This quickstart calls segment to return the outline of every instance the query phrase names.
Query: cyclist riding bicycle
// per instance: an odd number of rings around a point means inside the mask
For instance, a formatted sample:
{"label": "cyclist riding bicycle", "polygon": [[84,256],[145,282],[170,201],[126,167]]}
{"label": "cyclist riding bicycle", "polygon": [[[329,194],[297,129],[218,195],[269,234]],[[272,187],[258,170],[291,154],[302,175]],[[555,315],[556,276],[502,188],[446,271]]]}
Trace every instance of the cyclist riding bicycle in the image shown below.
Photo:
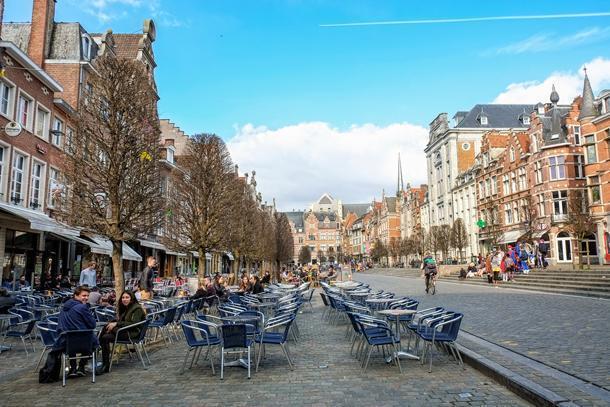
{"label": "cyclist riding bicycle", "polygon": [[426,253],[422,263],[421,268],[424,271],[425,277],[426,294],[427,292],[428,294],[430,285],[431,279],[435,277],[438,271],[436,262],[434,258],[430,253]]}

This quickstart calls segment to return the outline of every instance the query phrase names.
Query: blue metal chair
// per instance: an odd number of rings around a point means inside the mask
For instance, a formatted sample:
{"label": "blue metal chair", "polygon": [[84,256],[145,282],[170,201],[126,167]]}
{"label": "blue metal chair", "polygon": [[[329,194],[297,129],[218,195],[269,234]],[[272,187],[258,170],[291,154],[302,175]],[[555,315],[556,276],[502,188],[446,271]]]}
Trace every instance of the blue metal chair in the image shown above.
{"label": "blue metal chair", "polygon": [[4,338],[3,342],[6,342],[6,337],[15,338],[19,338],[22,342],[27,356],[29,355],[26,344],[25,339],[27,338],[29,341],[33,351],[35,351],[34,344],[32,340],[32,332],[34,328],[36,323],[35,319],[15,323],[10,325],[4,334]]}
{"label": "blue metal chair", "polygon": [[[118,345],[133,346],[145,370],[147,367],[143,356],[145,356],[150,366],[151,363],[146,350],[145,341],[147,331],[151,321],[147,319],[146,320],[120,328],[117,330],[114,344],[111,351],[109,372],[112,368],[114,351]],[[132,338],[131,335],[127,335],[127,338],[123,338],[122,332],[128,332],[135,328],[139,329],[138,335]]]}
{"label": "blue metal chair", "polygon": [[459,365],[463,367],[463,363],[460,352],[455,343],[463,317],[462,313],[448,313],[429,320],[426,325],[426,329],[420,329],[417,333],[425,343],[421,359],[423,365],[426,354],[429,358],[429,373],[431,373],[432,367],[432,351],[435,344],[440,344],[444,346],[446,350],[450,351],[452,355]]}
{"label": "blue metal chair", "polygon": [[[92,358],[92,366],[96,367],[96,358],[94,344],[94,335],[96,335],[94,330],[74,330],[62,332],[61,334],[65,339],[65,348],[62,354],[62,386],[65,387],[66,383],[66,362],[70,360],[76,360]],[[92,383],[95,383],[95,375],[96,371],[95,367],[92,371]]]}
{"label": "blue metal chair", "polygon": [[[265,344],[280,345],[281,348],[288,361],[291,371],[294,367],[287,345],[290,329],[295,317],[288,315],[272,318],[271,318],[266,324],[261,334],[257,336],[256,341],[259,345],[258,358],[257,357],[256,372],[258,369],[262,355],[265,351]],[[284,328],[278,332],[275,331],[280,328]]]}
{"label": "blue metal chair", "polygon": [[[224,377],[225,353],[241,353],[243,349],[247,349],[247,358],[248,379],[251,379],[251,345],[253,344],[253,340],[249,337],[246,324],[234,324],[226,325],[227,324],[220,326],[221,334],[221,381]],[[237,351],[231,350],[233,349],[240,349]],[[241,359],[239,361],[241,364]]]}
{"label": "blue metal chair", "polygon": [[154,313],[149,314],[147,317],[150,321],[148,328],[156,329],[155,339],[160,331],[165,344],[172,343],[171,333],[169,330],[171,329],[170,326],[173,323],[176,312],[176,308],[172,307],[165,310]]}
{"label": "blue metal chair", "polygon": [[213,346],[218,346],[222,342],[218,334],[218,326],[207,321],[197,319],[199,320],[184,320],[181,324],[182,328],[187,344],[189,347],[185,356],[184,362],[180,373],[183,374],[190,352],[195,351],[189,368],[192,368],[193,363],[197,363],[203,346],[208,348],[205,358],[209,357],[212,371],[212,374],[215,374],[214,368],[214,364],[211,351]]}
{"label": "blue metal chair", "polygon": [[37,364],[34,370],[37,371],[43,358],[47,351],[51,350],[54,345],[58,335],[56,329],[57,325],[52,323],[46,322],[39,322],[35,324],[43,345],[43,349]]}
{"label": "blue metal chair", "polygon": [[402,370],[399,358],[397,355],[398,351],[397,343],[399,343],[399,341],[385,321],[374,322],[360,318],[356,318],[356,321],[365,339],[368,346],[368,352],[362,363],[363,370],[366,371],[370,358],[372,352],[374,347],[384,346],[390,346],[393,348],[392,359],[395,361],[399,368],[401,374]]}

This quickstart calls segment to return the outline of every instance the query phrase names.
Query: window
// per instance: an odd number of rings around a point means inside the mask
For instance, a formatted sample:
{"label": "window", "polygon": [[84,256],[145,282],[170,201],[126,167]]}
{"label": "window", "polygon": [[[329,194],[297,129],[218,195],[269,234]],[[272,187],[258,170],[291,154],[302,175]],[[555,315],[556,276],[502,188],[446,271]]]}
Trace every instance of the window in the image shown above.
{"label": "window", "polygon": [[596,152],[595,139],[595,135],[589,135],[585,136],[585,148],[587,159],[587,164],[596,163],[597,161]]}
{"label": "window", "polygon": [[166,160],[170,163],[174,163],[174,155],[175,151],[173,147],[168,147],[166,151]]}
{"label": "window", "polygon": [[31,181],[30,201],[29,205],[31,209],[37,210],[42,208],[43,204],[42,200],[41,193],[44,187],[43,183],[44,171],[44,165],[38,162],[34,161],[32,166]]}
{"label": "window", "polygon": [[543,182],[543,177],[542,166],[540,161],[536,161],[534,165],[535,179],[536,184],[539,184]]}
{"label": "window", "polygon": [[510,204],[506,204],[504,205],[505,217],[505,223],[508,225],[513,223],[513,213],[512,208]]}
{"label": "window", "polygon": [[530,123],[530,117],[528,116],[524,116],[523,119],[523,124],[525,125],[529,125]]}
{"label": "window", "polygon": [[64,122],[60,119],[56,117],[55,117],[53,126],[52,137],[52,144],[59,146],[61,145],[61,136],[63,136],[64,126]]}
{"label": "window", "polygon": [[567,215],[567,191],[563,190],[561,191],[553,191],[552,193],[553,201],[554,215]]}
{"label": "window", "polygon": [[593,204],[597,204],[601,203],[601,198],[600,177],[598,176],[593,176],[589,178],[589,187],[591,202]]}
{"label": "window", "polygon": [[479,183],[479,194],[481,198],[485,197],[484,183],[485,182],[481,181]]}
{"label": "window", "polygon": [[33,101],[28,97],[22,94],[19,96],[18,113],[18,121],[23,127],[27,129],[31,129],[32,119],[32,115]]}
{"label": "window", "polygon": [[580,126],[573,126],[574,145],[581,145],[581,134],[580,130],[581,130]]}
{"label": "window", "polygon": [[47,140],[48,135],[49,121],[49,116],[50,116],[49,112],[39,106],[38,106],[37,110],[36,121],[36,125],[35,134],[39,137]]}
{"label": "window", "polygon": [[490,196],[491,194],[491,179],[487,177],[485,187],[485,192],[486,196]]}
{"label": "window", "polygon": [[90,60],[91,43],[91,39],[88,36],[84,35],[82,37],[82,46],[83,58],[86,60]]}
{"label": "window", "polygon": [[514,162],[515,160],[515,151],[514,147],[511,147],[509,150],[509,158],[511,162]]}
{"label": "window", "polygon": [[545,195],[541,194],[537,196],[538,200],[537,204],[538,216],[541,217],[545,216],[545,207],[544,196]]}
{"label": "window", "polygon": [[527,189],[527,176],[525,168],[524,169],[523,167],[518,169],[518,177],[519,191],[523,191]]}
{"label": "window", "polygon": [[13,203],[17,205],[23,201],[25,194],[23,190],[25,182],[25,178],[24,173],[26,167],[26,163],[27,159],[23,154],[15,153],[13,159],[12,173],[11,180],[11,196],[10,198]]}
{"label": "window", "polygon": [[497,193],[497,177],[495,176],[492,177],[491,186],[491,191],[493,195],[496,195]]}
{"label": "window", "polygon": [[488,125],[488,120],[487,116],[483,115],[480,116],[480,121],[481,125]]}
{"label": "window", "polygon": [[0,81],[0,113],[6,116],[12,117],[12,103],[13,97],[14,87],[5,82]]}
{"label": "window", "polygon": [[506,195],[510,194],[510,186],[509,177],[507,174],[503,176],[503,189],[504,195]]}
{"label": "window", "polygon": [[575,173],[575,177],[578,178],[584,178],[584,156],[582,155],[578,155],[574,156]]}
{"label": "window", "polygon": [[538,152],[538,140],[536,135],[535,134],[531,136],[531,145],[532,153],[534,153]]}
{"label": "window", "polygon": [[4,197],[4,195],[2,191],[4,191],[3,185],[4,185],[5,163],[5,159],[9,158],[8,157],[8,149],[0,145],[0,201],[2,201]]}
{"label": "window", "polygon": [[515,172],[511,172],[511,192],[513,193],[517,192],[517,183],[516,176]]}
{"label": "window", "polygon": [[549,157],[549,168],[550,180],[565,179],[565,156],[557,156],[555,157]]}
{"label": "window", "polygon": [[519,206],[517,202],[514,202],[513,207],[513,215],[514,219],[513,219],[515,223],[519,223],[521,221],[519,209]]}
{"label": "window", "polygon": [[55,207],[58,203],[59,197],[60,199],[62,189],[60,182],[60,175],[59,170],[54,168],[50,168],[49,173],[49,188],[48,207]]}

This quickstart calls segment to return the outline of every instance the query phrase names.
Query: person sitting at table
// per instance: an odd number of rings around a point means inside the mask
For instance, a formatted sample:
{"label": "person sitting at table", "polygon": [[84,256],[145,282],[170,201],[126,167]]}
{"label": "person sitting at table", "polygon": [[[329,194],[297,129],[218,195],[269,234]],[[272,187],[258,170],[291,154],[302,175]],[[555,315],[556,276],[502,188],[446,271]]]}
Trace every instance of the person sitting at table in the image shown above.
{"label": "person sitting at table", "polygon": [[18,289],[21,290],[28,290],[30,289],[30,285],[28,281],[26,279],[25,275],[21,275],[18,282]]}
{"label": "person sitting at table", "polygon": [[100,299],[99,304],[103,306],[114,306],[114,305],[116,301],[116,294],[114,290],[111,290],[111,291],[107,293],[102,295]]}
{"label": "person sitting at table", "polygon": [[7,314],[9,309],[11,308],[16,304],[16,300],[12,297],[10,295],[7,289],[3,287],[1,288],[0,289],[0,314]]}
{"label": "person sitting at table", "polygon": [[271,280],[271,276],[269,272],[270,271],[265,271],[265,272],[261,280],[261,284],[266,285],[270,284]]}
{"label": "person sitting at table", "polygon": [[[79,286],[75,289],[73,297],[64,303],[59,315],[57,330],[58,336],[50,356],[58,358],[65,348],[65,336],[60,334],[64,332],[76,330],[92,330],[96,328],[96,321],[89,307],[88,302],[90,291],[88,287]],[[85,369],[87,359],[79,359],[79,366],[77,370],[76,365],[76,360],[70,360],[70,376],[86,376]],[[91,339],[92,350],[99,346],[99,342],[97,337],[92,331],[90,341]]]}
{"label": "person sitting at table", "polygon": [[250,288],[250,292],[253,294],[258,294],[264,291],[264,289],[262,285],[258,276],[252,276],[250,280],[251,285]]}
{"label": "person sitting at table", "polygon": [[118,339],[123,340],[137,338],[140,334],[140,327],[136,327],[131,329],[127,329],[119,333],[117,331],[121,328],[135,324],[145,320],[145,312],[132,291],[124,291],[121,296],[117,309],[117,320],[110,322],[104,327],[100,338],[100,342],[102,350],[103,372],[108,374],[110,365],[110,343],[114,343],[118,333]]}
{"label": "person sitting at table", "polygon": [[225,279],[221,275],[217,274],[214,279],[214,286],[216,293],[217,296],[221,299],[225,299],[228,295],[228,291]]}
{"label": "person sitting at table", "polygon": [[98,287],[96,286],[91,288],[91,292],[90,293],[88,302],[90,306],[95,306],[99,305],[102,295],[99,291]]}
{"label": "person sitting at table", "polygon": [[214,299],[209,297],[213,297],[217,295],[214,285],[211,282],[209,277],[205,277],[202,283],[196,292],[191,298],[192,299],[207,298],[206,302],[210,305],[213,303]]}
{"label": "person sitting at table", "polygon": [[244,275],[241,280],[240,283],[238,293],[244,295],[242,294],[249,293],[251,290],[251,285],[246,275]]}

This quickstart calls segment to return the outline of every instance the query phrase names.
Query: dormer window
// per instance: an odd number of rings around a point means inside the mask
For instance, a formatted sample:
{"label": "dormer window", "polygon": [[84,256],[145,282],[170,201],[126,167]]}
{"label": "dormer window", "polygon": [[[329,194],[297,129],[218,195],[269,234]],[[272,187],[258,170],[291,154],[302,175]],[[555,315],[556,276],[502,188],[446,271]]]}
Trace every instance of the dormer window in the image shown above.
{"label": "dormer window", "polygon": [[509,157],[511,162],[514,162],[515,160],[515,151],[514,147],[511,147],[509,151]]}
{"label": "dormer window", "polygon": [[171,146],[166,149],[166,161],[173,164],[174,162],[175,148]]}
{"label": "dormer window", "polygon": [[82,49],[83,59],[87,60],[88,62],[91,58],[91,39],[87,34],[83,34],[82,37]]}
{"label": "dormer window", "polygon": [[543,115],[545,112],[544,105],[541,103],[540,103],[536,106],[538,115]]}
{"label": "dormer window", "polygon": [[523,124],[525,125],[529,125],[530,123],[530,117],[528,116],[524,116],[523,119]]}
{"label": "dormer window", "polygon": [[488,119],[486,115],[482,113],[479,118],[480,122],[481,125],[484,126],[488,125]]}

